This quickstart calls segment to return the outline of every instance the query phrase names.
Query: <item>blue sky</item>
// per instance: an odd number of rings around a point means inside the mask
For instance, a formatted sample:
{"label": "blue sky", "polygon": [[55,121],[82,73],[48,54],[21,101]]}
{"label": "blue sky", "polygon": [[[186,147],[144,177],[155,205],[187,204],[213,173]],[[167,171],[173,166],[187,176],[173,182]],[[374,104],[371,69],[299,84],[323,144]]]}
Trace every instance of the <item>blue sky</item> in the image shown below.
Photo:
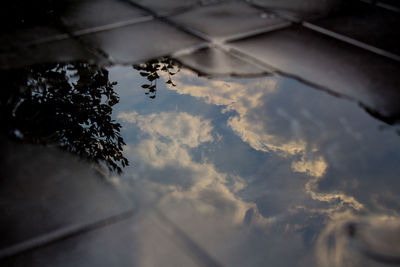
{"label": "blue sky", "polygon": [[325,228],[344,218],[353,218],[363,216],[381,216],[391,218],[399,215],[400,200],[398,175],[400,171],[399,160],[400,143],[396,127],[389,127],[371,117],[355,103],[329,95],[289,79],[275,76],[263,78],[245,79],[207,79],[183,69],[173,79],[177,86],[166,86],[162,77],[158,82],[156,99],[148,99],[140,85],[146,81],[132,67],[115,67],[110,70],[110,80],[118,81],[116,89],[121,98],[113,113],[114,117],[123,124],[122,133],[127,144],[124,151],[131,163],[119,181],[121,188],[134,187],[132,198],[139,203],[149,203],[160,210],[216,258],[228,266],[258,266],[262,263],[268,263],[272,266],[314,266],[320,252],[314,249]]}

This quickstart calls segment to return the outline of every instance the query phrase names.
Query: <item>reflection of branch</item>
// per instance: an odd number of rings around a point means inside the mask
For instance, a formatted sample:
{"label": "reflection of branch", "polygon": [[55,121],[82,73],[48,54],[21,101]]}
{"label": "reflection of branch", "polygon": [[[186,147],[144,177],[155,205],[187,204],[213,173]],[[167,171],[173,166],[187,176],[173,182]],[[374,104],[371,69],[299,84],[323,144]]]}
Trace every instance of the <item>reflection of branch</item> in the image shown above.
{"label": "reflection of branch", "polygon": [[140,75],[146,78],[149,83],[143,84],[141,87],[146,90],[145,94],[150,96],[149,97],[153,99],[156,97],[157,85],[157,81],[160,77],[159,72],[160,71],[164,72],[168,74],[168,79],[166,83],[176,87],[171,78],[174,75],[179,72],[181,67],[180,64],[169,57],[163,57],[163,58],[151,60],[145,63],[134,65],[133,66],[134,69],[140,71]]}
{"label": "reflection of branch", "polygon": [[2,87],[0,91],[0,118],[3,124],[1,132],[14,140],[27,143],[54,144],[62,149],[78,155],[97,164],[103,164],[111,171],[122,172],[122,167],[128,166],[128,160],[122,155],[122,146],[126,144],[120,134],[121,125],[113,120],[111,116],[113,108],[119,101],[119,97],[115,92],[113,87],[117,83],[109,81],[108,70],[85,63],[73,63],[71,64],[50,64],[0,72],[0,83]]}

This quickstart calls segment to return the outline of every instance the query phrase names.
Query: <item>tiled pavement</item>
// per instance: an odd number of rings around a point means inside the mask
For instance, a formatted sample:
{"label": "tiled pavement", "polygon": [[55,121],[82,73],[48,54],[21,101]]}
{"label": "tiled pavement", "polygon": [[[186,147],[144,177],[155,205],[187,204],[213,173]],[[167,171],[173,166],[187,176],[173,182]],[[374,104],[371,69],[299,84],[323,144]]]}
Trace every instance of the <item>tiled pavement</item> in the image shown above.
{"label": "tiled pavement", "polygon": [[[207,76],[260,76],[274,74],[293,78],[326,92],[357,102],[372,114],[390,123],[398,121],[400,114],[400,62],[400,7],[396,1],[345,1],[341,4],[334,0],[318,1],[263,0],[233,1],[126,0],[76,1],[70,0],[72,6],[55,19],[38,21],[34,27],[27,27],[22,23],[3,28],[0,36],[0,65],[3,69],[20,67],[28,64],[58,61],[86,60],[101,64],[131,64],[166,55],[174,57],[187,67]],[[1,232],[7,242],[1,242],[0,253],[1,265],[24,265],[28,262],[35,266],[117,266],[130,265],[129,259],[142,249],[155,243],[164,243],[165,233],[175,232],[176,246],[171,249],[182,250],[182,266],[202,265],[213,266],[219,265],[194,244],[190,245],[189,239],[172,225],[157,226],[157,218],[154,225],[141,224],[134,210],[113,188],[98,181],[98,174],[76,166],[76,162],[53,151],[48,152],[36,151],[36,148],[10,147],[6,143],[1,149],[10,155],[0,163],[4,166],[17,166],[18,155],[38,155],[28,168],[12,170],[12,176],[21,177],[10,184],[1,186]],[[53,173],[44,173],[40,183],[30,185],[32,192],[24,192],[20,184],[29,182],[29,169],[39,168],[45,161],[49,166],[54,159],[60,163]],[[147,231],[160,231],[159,238],[146,244],[132,244],[131,239]],[[79,188],[75,188],[70,179],[63,187],[55,186],[54,176],[64,181],[66,176],[76,179],[86,176],[79,183]],[[91,254],[95,262],[87,262],[78,255]],[[29,213],[37,216],[27,216],[26,221],[20,222],[20,213]],[[94,209],[96,201],[108,204],[100,210]],[[74,192],[74,196],[69,199],[65,197],[66,192]],[[33,196],[38,194],[42,196],[39,203]],[[189,252],[183,252],[182,247],[189,247]],[[158,257],[166,257],[161,250]],[[7,192],[14,192],[12,196],[7,196]],[[179,246],[179,242],[184,242],[186,246]],[[163,216],[156,212],[153,216]],[[118,252],[111,256],[110,251]],[[127,231],[115,230],[123,228]],[[107,228],[103,225],[113,225]]]}

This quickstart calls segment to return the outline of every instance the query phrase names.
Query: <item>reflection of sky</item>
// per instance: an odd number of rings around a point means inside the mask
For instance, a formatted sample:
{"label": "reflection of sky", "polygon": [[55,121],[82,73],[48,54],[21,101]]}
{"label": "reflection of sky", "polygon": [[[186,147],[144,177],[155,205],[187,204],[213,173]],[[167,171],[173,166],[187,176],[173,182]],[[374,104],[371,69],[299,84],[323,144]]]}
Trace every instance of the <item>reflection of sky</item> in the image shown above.
{"label": "reflection of sky", "polygon": [[121,184],[128,183],[140,188],[147,201],[152,201],[172,220],[211,254],[227,266],[263,266],[267,263],[271,266],[313,266],[315,261],[313,249],[319,234],[325,225],[348,214],[398,216],[400,204],[398,173],[400,173],[399,156],[400,142],[395,130],[374,119],[353,103],[333,97],[291,80],[275,77],[244,79],[207,80],[185,70],[173,77],[177,87],[167,87],[159,80],[157,97],[153,100],[146,97],[139,87],[144,81],[133,69],[119,67],[110,70],[111,80],[118,80],[117,91],[121,97],[120,103],[114,111],[114,115],[123,125],[122,133],[127,143],[125,153],[132,165],[125,170]]}

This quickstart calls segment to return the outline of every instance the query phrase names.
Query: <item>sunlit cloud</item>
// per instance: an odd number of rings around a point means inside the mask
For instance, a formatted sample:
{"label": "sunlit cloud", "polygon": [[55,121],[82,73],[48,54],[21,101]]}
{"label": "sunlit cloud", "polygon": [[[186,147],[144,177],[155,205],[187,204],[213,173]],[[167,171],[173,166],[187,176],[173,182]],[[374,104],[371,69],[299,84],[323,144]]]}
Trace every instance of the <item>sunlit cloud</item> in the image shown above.
{"label": "sunlit cloud", "polygon": [[233,111],[236,113],[228,118],[227,124],[243,141],[251,146],[255,150],[269,153],[272,152],[292,161],[291,166],[292,171],[296,173],[301,173],[310,177],[309,181],[305,184],[305,192],[314,200],[329,203],[334,203],[334,207],[325,209],[320,212],[335,212],[341,209],[345,205],[356,210],[361,210],[364,206],[353,197],[340,192],[330,193],[324,193],[318,192],[318,183],[324,176],[328,168],[328,162],[320,155],[318,155],[318,148],[313,144],[308,144],[302,137],[296,133],[296,127],[299,123],[295,118],[291,117],[283,110],[277,110],[275,116],[287,121],[286,127],[285,131],[294,133],[290,136],[283,137],[279,135],[282,131],[275,132],[269,127],[273,127],[278,122],[270,119],[270,114],[265,113],[269,98],[278,92],[276,80],[272,79],[257,80],[249,82],[244,85],[234,81],[227,82],[221,81],[207,81],[206,83],[193,85],[190,77],[194,75],[188,72],[178,78],[180,86],[176,87],[168,87],[180,94],[187,94],[197,98],[203,99],[206,103],[224,107],[222,112]]}
{"label": "sunlit cloud", "polygon": [[235,116],[228,119],[228,124],[234,131],[242,140],[250,145],[253,149],[264,152],[275,152],[285,157],[289,155],[294,155],[305,152],[305,142],[300,140],[301,141],[290,141],[284,142],[280,141],[278,137],[270,134],[260,125],[255,122],[254,123],[248,120],[248,118],[244,116],[239,117]]}
{"label": "sunlit cloud", "polygon": [[325,173],[328,166],[326,162],[323,157],[320,156],[314,159],[308,159],[308,160],[303,157],[300,161],[296,162],[292,162],[292,169],[296,172],[304,173],[312,177],[306,184],[305,187],[306,192],[310,195],[312,199],[317,200],[323,202],[335,202],[339,201],[340,205],[336,209],[345,204],[352,208],[356,210],[361,210],[364,206],[360,203],[353,197],[340,192],[330,193],[318,193],[318,183],[323,177]]}
{"label": "sunlit cloud", "polygon": [[[279,137],[274,135],[269,134],[265,124],[260,123],[267,118],[263,117],[257,118],[257,113],[253,113],[256,108],[261,107],[265,104],[265,98],[276,92],[276,81],[272,79],[256,80],[245,85],[232,81],[228,82],[222,81],[210,81],[206,84],[198,85],[187,84],[183,79],[178,80],[180,84],[179,88],[170,86],[169,89],[176,91],[179,94],[187,94],[197,98],[201,98],[207,103],[225,107],[221,112],[234,111],[237,115],[230,117],[227,124],[232,128],[237,135],[241,137],[243,141],[247,143],[256,150],[267,152],[271,151],[280,153],[283,155],[293,155],[305,151],[305,143],[301,140],[292,140],[286,141]],[[194,74],[186,71],[185,75],[179,77],[186,77]]]}
{"label": "sunlit cloud", "polygon": [[158,137],[167,137],[172,141],[191,147],[196,147],[200,144],[206,142],[210,142],[214,140],[213,136],[211,134],[212,128],[210,120],[205,120],[198,116],[194,116],[184,112],[164,112],[155,114],[141,115],[135,112],[122,112],[118,114],[118,118],[125,122],[134,123],[144,132],[155,138]]}
{"label": "sunlit cloud", "polygon": [[[229,224],[239,226],[244,224],[246,215],[251,210],[253,215],[249,218],[247,223],[260,226],[266,226],[275,219],[265,218],[258,213],[256,203],[244,201],[235,194],[247,186],[243,178],[218,171],[212,163],[207,162],[206,158],[197,163],[191,156],[191,149],[195,149],[203,143],[214,141],[212,134],[213,128],[209,120],[182,112],[163,112],[156,114],[141,115],[135,112],[121,112],[117,117],[125,122],[134,124],[144,133],[148,134],[148,138],[144,138],[137,145],[130,145],[131,156],[139,166],[134,171],[142,170],[147,178],[149,186],[155,190],[166,193],[160,199],[159,204],[165,209],[172,205],[178,205],[180,210],[186,209],[186,215],[193,209],[209,218],[224,218],[225,224]],[[180,218],[177,214],[174,218]]]}

